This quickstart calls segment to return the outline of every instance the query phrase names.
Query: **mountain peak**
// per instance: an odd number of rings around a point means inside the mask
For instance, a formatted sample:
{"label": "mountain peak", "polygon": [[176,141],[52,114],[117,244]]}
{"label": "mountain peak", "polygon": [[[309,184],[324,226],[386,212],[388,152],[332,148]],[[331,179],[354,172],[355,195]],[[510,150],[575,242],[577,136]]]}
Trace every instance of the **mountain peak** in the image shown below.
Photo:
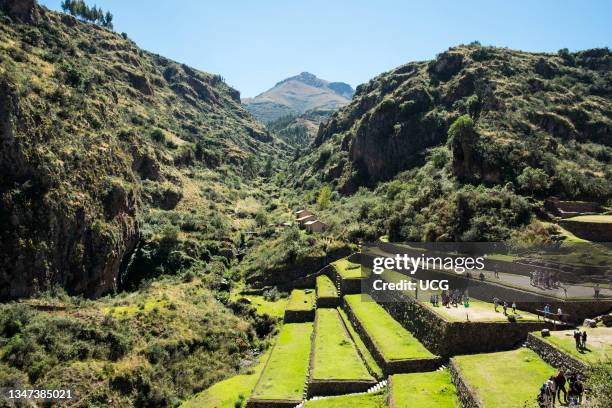
{"label": "mountain peak", "polygon": [[273,121],[283,116],[292,114],[299,115],[313,109],[321,109],[334,110],[347,104],[352,97],[354,91],[350,85],[342,82],[330,82],[320,78],[311,73],[304,71],[297,75],[290,77],[278,82],[270,89],[252,98],[242,99],[249,111],[257,118],[265,122]]}

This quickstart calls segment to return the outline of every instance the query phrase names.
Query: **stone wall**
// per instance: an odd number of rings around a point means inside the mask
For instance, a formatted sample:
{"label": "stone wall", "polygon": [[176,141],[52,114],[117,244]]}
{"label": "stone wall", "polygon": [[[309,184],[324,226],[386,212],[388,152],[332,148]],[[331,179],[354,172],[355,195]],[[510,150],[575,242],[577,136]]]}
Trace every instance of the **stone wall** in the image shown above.
{"label": "stone wall", "polygon": [[334,308],[339,307],[341,302],[339,297],[317,297],[317,308]]}
{"label": "stone wall", "polygon": [[312,380],[309,382],[308,389],[307,398],[311,398],[314,396],[328,396],[364,392],[375,385],[376,385],[376,381],[372,380],[373,381],[343,380]]}
{"label": "stone wall", "polygon": [[286,310],[285,312],[283,321],[286,323],[299,323],[310,322],[314,321],[315,315],[315,309],[309,310]]}
{"label": "stone wall", "polygon": [[343,300],[343,307],[350,321],[377,363],[381,368],[385,376],[394,374],[415,372],[432,371],[436,369],[441,365],[442,361],[440,357],[421,359],[411,359],[387,361],[372,339],[369,334],[355,316],[347,302]]}
{"label": "stone wall", "polygon": [[602,223],[594,222],[576,221],[569,219],[565,220],[561,220],[559,223],[562,227],[579,237],[590,241],[599,242],[608,242],[612,241],[612,223]]}
{"label": "stone wall", "polygon": [[585,363],[561,351],[549,343],[533,334],[528,334],[526,345],[533,350],[546,362],[556,368],[571,372],[578,373],[586,375],[590,367]]}
{"label": "stone wall", "polygon": [[457,389],[457,393],[461,402],[463,408],[484,408],[484,406],[480,400],[478,399],[477,394],[463,379],[462,375],[459,368],[452,358],[450,361],[449,367],[452,381],[455,385]]}
{"label": "stone wall", "polygon": [[[538,322],[449,322],[438,315],[427,307],[400,293],[385,293],[385,299],[378,299],[379,303],[387,312],[431,351],[445,358],[456,355],[491,352],[509,350],[524,342],[529,332],[549,328],[550,323]],[[373,293],[374,298],[377,294]]]}
{"label": "stone wall", "polygon": [[246,404],[246,408],[293,408],[302,401],[288,400],[269,400],[253,399],[249,399]]}

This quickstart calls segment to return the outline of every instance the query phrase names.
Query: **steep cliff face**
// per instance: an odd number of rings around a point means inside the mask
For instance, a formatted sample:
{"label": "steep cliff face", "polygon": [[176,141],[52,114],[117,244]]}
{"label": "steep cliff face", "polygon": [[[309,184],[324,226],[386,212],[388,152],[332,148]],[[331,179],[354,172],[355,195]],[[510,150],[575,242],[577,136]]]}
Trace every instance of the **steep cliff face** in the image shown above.
{"label": "steep cliff face", "polygon": [[254,152],[263,157],[272,151],[275,141],[240,105],[239,93],[225,84],[219,76],[202,72],[139,49],[132,41],[110,31],[37,6],[35,2],[3,0],[0,4],[0,248],[0,299],[20,297],[57,284],[74,293],[96,296],[114,289],[121,264],[139,240],[139,219],[148,208],[172,209],[180,201],[192,167],[204,167],[213,171],[222,166],[231,166],[239,175]]}
{"label": "steep cliff face", "polygon": [[300,173],[303,180],[311,176],[338,186],[342,192],[352,193],[360,186],[371,186],[380,181],[389,180],[401,171],[421,166],[429,149],[446,144],[450,125],[462,115],[469,115],[475,123],[474,137],[455,150],[455,174],[460,180],[493,184],[513,182],[525,166],[544,168],[553,181],[553,189],[568,195],[576,195],[561,184],[567,165],[574,172],[598,183],[604,179],[603,169],[609,165],[612,142],[612,113],[610,67],[612,55],[608,49],[594,49],[576,53],[538,54],[491,47],[461,46],[442,53],[433,61],[410,63],[381,75],[358,87],[352,102],[333,116],[319,131],[314,143],[315,151],[308,155]]}

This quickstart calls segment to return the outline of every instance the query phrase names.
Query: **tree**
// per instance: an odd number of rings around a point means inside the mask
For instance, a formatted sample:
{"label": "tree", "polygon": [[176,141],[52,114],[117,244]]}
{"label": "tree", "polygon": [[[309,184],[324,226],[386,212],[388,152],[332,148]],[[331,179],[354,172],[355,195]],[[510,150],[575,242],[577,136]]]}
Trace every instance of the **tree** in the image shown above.
{"label": "tree", "polygon": [[273,165],[272,158],[270,157],[268,157],[264,166],[263,172],[263,176],[267,178],[271,177],[273,173]]}
{"label": "tree", "polygon": [[105,14],[101,8],[94,6],[90,7],[82,0],[62,0],[61,7],[63,11],[86,21],[92,22],[112,30],[113,28],[112,19],[113,21],[113,16],[108,10]]}
{"label": "tree", "polygon": [[320,190],[317,201],[317,204],[318,208],[322,210],[327,208],[329,206],[331,197],[331,190],[329,186],[328,185],[324,185]]}
{"label": "tree", "polygon": [[517,178],[517,182],[522,190],[529,191],[532,196],[536,192],[545,192],[550,186],[550,181],[548,176],[542,169],[538,169],[527,166]]}

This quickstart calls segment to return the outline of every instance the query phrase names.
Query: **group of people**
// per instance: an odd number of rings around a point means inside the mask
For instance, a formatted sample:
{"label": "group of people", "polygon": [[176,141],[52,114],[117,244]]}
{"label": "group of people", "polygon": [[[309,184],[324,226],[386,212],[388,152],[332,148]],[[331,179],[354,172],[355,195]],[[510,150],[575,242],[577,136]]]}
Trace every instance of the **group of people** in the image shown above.
{"label": "group of people", "polygon": [[553,313],[552,309],[550,304],[545,304],[543,311],[545,320],[547,318],[553,319],[555,316],[561,323],[563,320],[563,315],[564,317],[561,307],[558,307],[556,313]]}
{"label": "group of people", "polygon": [[503,313],[504,315],[508,315],[508,308],[511,307],[514,315],[515,313],[516,315],[516,309],[517,307],[515,302],[513,301],[511,305],[509,306],[508,302],[504,301],[501,301],[499,298],[495,297],[493,298],[494,310],[496,312],[498,312],[498,307],[501,305],[503,309]]}
{"label": "group of people", "polygon": [[437,307],[441,305],[448,308],[452,306],[458,307],[460,303],[469,304],[469,297],[466,289],[463,293],[461,290],[457,289],[452,290],[448,289],[441,292],[439,296],[437,293],[430,296],[430,301],[433,306]]}
{"label": "group of people", "polygon": [[[584,388],[582,383],[576,374],[570,374],[566,377],[563,371],[559,371],[556,376],[551,376],[541,387],[537,400],[540,408],[545,408],[554,407],[556,400],[569,406],[577,406],[581,404]],[[563,395],[563,403],[561,399],[561,392]],[[566,384],[570,385],[566,391]]]}
{"label": "group of people", "polygon": [[548,271],[534,271],[530,273],[530,284],[536,287],[546,289],[551,289],[560,287],[560,281],[558,272]]}
{"label": "group of people", "polygon": [[578,350],[586,350],[587,334],[586,330],[582,331],[582,333],[578,327],[574,331],[573,336],[575,340],[576,348]]}

